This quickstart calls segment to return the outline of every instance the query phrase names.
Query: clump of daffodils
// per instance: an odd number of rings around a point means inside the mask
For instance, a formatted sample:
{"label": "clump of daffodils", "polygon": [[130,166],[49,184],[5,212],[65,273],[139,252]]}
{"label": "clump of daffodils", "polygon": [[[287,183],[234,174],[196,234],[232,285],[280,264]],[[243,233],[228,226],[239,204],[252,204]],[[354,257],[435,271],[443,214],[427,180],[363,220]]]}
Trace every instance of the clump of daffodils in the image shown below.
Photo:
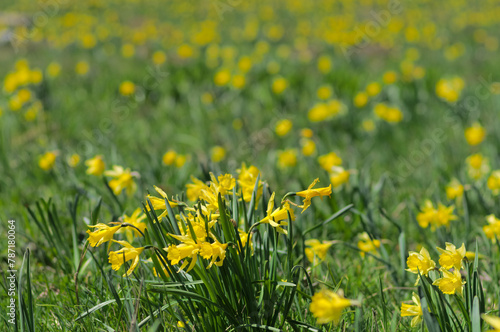
{"label": "clump of daffodils", "polygon": [[[410,251],[407,261],[407,271],[419,275],[414,286],[418,285],[421,276],[438,288],[444,294],[452,295],[455,294],[462,295],[465,282],[462,278],[461,271],[464,267],[464,259],[466,259],[468,254],[464,243],[458,248],[451,243],[446,243],[445,249],[437,247],[438,252],[440,253],[439,262],[440,268],[437,269],[436,264],[432,259],[427,249],[422,247],[420,252]],[[422,311],[420,297],[414,292],[412,298],[414,305],[403,303],[401,307],[401,317],[414,317],[410,325],[414,327],[422,321]],[[432,280],[430,273],[432,271],[438,271],[440,277]]]}
{"label": "clump of daffodils", "polygon": [[449,227],[451,221],[456,220],[457,216],[453,214],[454,209],[454,205],[446,206],[442,203],[438,203],[437,209],[434,205],[430,200],[426,200],[420,212],[417,216],[417,220],[419,224],[422,228],[426,228],[430,225],[433,231],[437,228],[443,226]]}
{"label": "clump of daffodils", "polygon": [[[109,250],[113,244],[121,244],[121,249],[109,252],[109,260],[113,270],[119,270],[122,265],[131,264],[123,276],[129,276],[140,263],[140,257],[146,249],[154,249],[157,260],[161,263],[164,276],[172,272],[169,266],[177,266],[176,271],[190,271],[198,265],[208,268],[223,265],[229,247],[237,248],[238,253],[249,244],[253,253],[252,230],[260,225],[267,224],[278,233],[288,236],[288,223],[295,220],[295,212],[292,206],[297,206],[304,211],[310,206],[312,198],[331,195],[331,186],[323,188],[313,188],[318,181],[318,178],[305,190],[287,195],[296,195],[304,198],[303,205],[297,205],[284,198],[277,204],[274,192],[268,200],[266,210],[261,218],[257,218],[255,223],[247,230],[234,228],[236,239],[229,239],[226,233],[220,234],[222,219],[228,216],[221,216],[223,209],[221,204],[225,205],[233,194],[239,201],[250,202],[254,196],[257,200],[262,197],[263,184],[259,177],[259,171],[256,167],[243,164],[236,179],[230,173],[216,176],[210,172],[210,181],[206,182],[192,177],[192,183],[187,184],[187,198],[192,204],[169,197],[161,187],[154,186],[156,193],[147,195],[143,210],[139,208],[129,215],[123,215],[118,221],[89,225],[88,236],[89,245],[95,248],[107,242]],[[112,171],[105,171],[104,175],[114,177],[108,184],[117,196],[123,189],[132,194],[135,189],[134,176],[133,172],[120,166],[114,166]],[[158,227],[171,230],[165,236],[168,246],[161,248],[150,245],[144,245],[145,234],[148,230],[147,219],[154,223],[173,223],[173,227],[168,228]],[[308,257],[314,261],[314,256],[323,260],[331,243],[318,243],[308,241]],[[97,156],[87,162],[93,174],[101,172],[102,156]],[[177,213],[172,214],[172,209],[180,207]],[[120,239],[122,233],[126,239]],[[232,225],[237,226],[236,220]]]}

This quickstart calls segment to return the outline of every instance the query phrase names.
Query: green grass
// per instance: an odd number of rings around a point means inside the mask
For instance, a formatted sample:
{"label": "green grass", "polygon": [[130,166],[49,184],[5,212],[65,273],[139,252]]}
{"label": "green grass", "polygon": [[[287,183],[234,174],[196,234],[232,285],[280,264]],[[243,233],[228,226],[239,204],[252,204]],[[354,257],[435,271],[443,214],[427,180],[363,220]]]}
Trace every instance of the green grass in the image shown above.
{"label": "green grass", "polygon": [[[363,48],[356,46],[348,59],[341,51],[348,32],[359,31],[377,13],[390,9],[388,2],[285,2],[266,5],[249,2],[202,1],[198,4],[176,1],[166,4],[156,0],[144,6],[132,1],[108,1],[58,2],[46,25],[34,20],[49,7],[25,0],[0,6],[1,17],[11,18],[17,12],[32,20],[30,28],[44,38],[30,37],[16,49],[8,43],[0,45],[0,77],[7,78],[22,58],[44,73],[41,83],[26,85],[33,97],[19,111],[10,110],[9,101],[18,92],[0,92],[0,231],[7,235],[8,220],[16,220],[17,325],[6,324],[8,317],[0,310],[0,324],[11,331],[182,331],[179,320],[194,331],[311,331],[412,330],[409,318],[400,316],[401,302],[410,304],[412,291],[422,298],[423,322],[413,330],[446,331],[487,331],[487,325],[479,318],[485,313],[498,316],[500,296],[500,246],[486,237],[483,228],[490,213],[500,217],[499,199],[486,185],[491,172],[500,168],[499,94],[494,88],[500,74],[497,64],[499,24],[493,2],[482,6],[451,1],[439,6],[427,2],[406,3]],[[134,247],[146,246],[139,265],[129,277],[121,277],[126,270],[113,271],[108,260],[107,244],[95,249],[87,243],[89,225],[112,222],[150,204],[145,196],[159,186],[172,198],[188,203],[185,190],[192,177],[209,182],[211,173],[237,176],[243,162],[257,167],[264,182],[262,198],[247,203],[237,199],[243,186],[238,185],[217,204],[221,215],[213,233],[223,243],[229,243],[224,264],[206,269],[209,262],[201,258],[192,271],[176,273],[164,248],[179,242],[169,235],[193,231],[190,222],[175,223],[172,215],[187,215],[185,207],[172,207],[163,222],[153,222],[162,211],[148,211],[146,237],[134,240]],[[342,166],[350,172],[349,182],[334,190],[330,197],[314,198],[308,211],[293,207],[296,219],[290,223],[286,237],[267,224],[258,226],[252,237],[255,253],[240,244],[232,220],[244,231],[266,216],[269,197],[276,191],[276,209],[283,195],[304,190],[316,178],[321,179],[317,187],[329,186],[329,172],[320,167],[317,158],[333,151],[343,159]],[[440,276],[436,270],[414,287],[416,276],[406,271],[408,253],[426,247],[436,262],[447,241],[482,255],[463,266],[464,297],[444,295],[431,283]],[[319,324],[309,309],[312,296],[323,288],[343,291],[345,297],[362,303],[344,310],[339,323]],[[108,170],[118,164],[139,173],[135,195],[113,194],[108,177],[87,175],[84,161],[101,154]],[[434,231],[419,225],[417,217],[426,199],[454,206],[457,219]],[[346,105],[347,113],[321,122],[310,122],[307,112],[320,100],[315,91],[323,85],[331,86],[334,98]],[[436,96],[437,81],[459,75],[466,84],[456,104]],[[334,241],[325,260],[314,267],[306,258],[306,240]],[[489,159],[490,170],[477,181],[468,176],[466,157],[478,152]],[[245,76],[246,84],[242,89],[214,84],[214,76],[222,68]],[[380,101],[396,107],[404,114],[401,123],[386,123],[372,111]],[[361,108],[354,105],[353,98],[371,82],[380,82],[382,91]],[[487,132],[484,143],[468,146],[463,131],[478,121]],[[301,129],[312,128],[316,151],[311,157],[301,154]],[[461,200],[448,200],[445,187],[455,177],[467,188]],[[297,150],[297,165],[282,169],[278,167],[279,152],[289,148]],[[183,167],[162,164],[162,157],[169,149],[188,157]],[[362,257],[358,243],[363,232],[382,246]],[[38,167],[39,157],[46,152],[58,150],[54,167],[47,171]],[[289,118],[294,128],[283,137],[275,133],[276,122]],[[282,95],[272,92],[272,81],[280,75],[289,82]],[[37,100],[44,105],[34,121],[24,119],[30,105]],[[118,86],[127,79],[137,86],[133,96],[121,96]],[[405,77],[404,66],[408,63],[425,70],[424,77]],[[224,160],[214,163],[209,152],[216,145],[227,150]],[[2,235],[0,257],[3,267],[8,265],[8,239]],[[332,70],[322,73],[316,64],[321,55],[331,58]],[[184,60],[177,52],[182,43],[194,48],[194,57]],[[83,48],[80,38],[88,33],[99,39],[93,48]],[[250,56],[253,67],[245,74],[237,66],[242,56]],[[7,274],[3,272],[1,305],[9,303]],[[383,84],[382,76],[391,69],[400,76],[394,84]],[[18,35],[23,33],[8,20],[0,19],[0,37],[3,27]],[[75,74],[76,63],[85,60],[91,67],[85,76]],[[120,48],[127,43],[135,44],[135,56],[123,57]],[[153,64],[152,55],[158,49],[166,53],[166,63]],[[206,44],[196,44],[196,38],[207,38],[211,23],[217,36]],[[51,78],[46,69],[54,61],[62,67],[59,75]],[[446,56],[457,43],[465,51],[455,59]],[[419,40],[408,40],[407,29],[415,27],[420,34]],[[73,168],[66,160],[75,152],[82,160]],[[173,273],[154,277],[164,263]],[[283,36],[274,40],[269,30],[283,28]],[[363,130],[364,120],[374,120],[374,131]],[[247,37],[256,21],[258,26],[255,38]],[[264,40],[270,51],[257,54]],[[277,73],[269,69],[272,62],[280,64]],[[287,199],[298,205],[302,200],[292,195]],[[207,92],[214,101],[203,102]]]}

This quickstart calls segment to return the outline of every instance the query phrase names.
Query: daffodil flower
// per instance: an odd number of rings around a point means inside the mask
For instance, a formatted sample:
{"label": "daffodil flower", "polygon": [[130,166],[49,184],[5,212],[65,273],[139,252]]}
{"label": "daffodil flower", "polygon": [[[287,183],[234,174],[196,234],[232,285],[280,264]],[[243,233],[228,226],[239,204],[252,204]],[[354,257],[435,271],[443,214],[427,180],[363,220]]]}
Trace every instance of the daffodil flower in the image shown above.
{"label": "daffodil flower", "polygon": [[411,327],[416,327],[422,320],[422,316],[423,316],[421,304],[420,299],[417,294],[413,293],[412,298],[414,305],[410,305],[408,304],[402,303],[401,308],[401,317],[407,317],[416,316],[412,319],[411,323]]}
{"label": "daffodil flower", "polygon": [[[423,246],[419,253],[411,251],[409,252],[409,256],[407,260],[407,264],[408,268],[406,271],[417,274],[420,272],[420,274],[427,276],[429,272],[435,268],[436,264],[431,258],[428,251]],[[420,277],[419,275],[415,284],[415,285],[419,285],[418,284]]]}
{"label": "daffodil flower", "polygon": [[[163,212],[158,216],[158,220],[161,220],[162,217],[167,216],[168,212],[166,205],[166,201],[164,200],[167,200],[172,208],[177,206],[179,204],[175,201],[169,201],[168,198],[167,194],[160,188],[156,186],[154,186],[155,190],[161,195],[161,198],[149,195],[147,197],[151,203],[151,206],[152,204],[154,210],[163,210]],[[149,211],[150,211],[150,207],[148,203],[145,208]]]}
{"label": "daffodil flower", "polygon": [[458,250],[454,245],[450,243],[446,243],[446,250],[438,247],[437,250],[441,253],[439,263],[443,269],[449,269],[453,267],[458,270],[462,267],[463,263],[462,263],[464,258],[466,254],[466,249],[464,243]]}
{"label": "daffodil flower", "polygon": [[314,294],[309,308],[314,317],[317,318],[317,322],[320,324],[325,324],[331,322],[338,323],[341,317],[343,309],[352,305],[358,304],[357,301],[354,301],[344,298],[342,294],[336,293],[330,290],[325,289],[321,291]]}
{"label": "daffodil flower", "polygon": [[282,226],[287,226],[289,222],[283,221],[288,219],[288,214],[290,214],[291,220],[295,220],[295,217],[293,211],[290,207],[289,203],[287,202],[281,207],[273,211],[274,205],[274,200],[275,194],[274,191],[270,198],[268,203],[268,207],[266,212],[267,216],[258,222],[261,223],[269,223],[273,227],[280,233],[287,235],[287,231],[282,228]]}
{"label": "daffodil flower", "polygon": [[96,247],[104,243],[112,240],[114,235],[121,227],[121,225],[114,226],[110,226],[102,223],[99,223],[95,225],[90,225],[87,227],[96,228],[96,230],[92,232],[90,230],[86,230],[89,235],[88,241],[92,247]]}
{"label": "daffodil flower", "polygon": [[441,269],[442,273],[443,273],[443,277],[434,281],[432,285],[437,285],[441,291],[445,294],[453,294],[457,293],[462,295],[463,285],[466,283],[462,279],[461,275],[458,269],[454,269],[453,272],[443,269]]}
{"label": "daffodil flower", "polygon": [[137,266],[139,262],[139,256],[145,248],[144,247],[136,248],[131,245],[126,241],[118,241],[112,240],[115,242],[120,244],[124,247],[117,251],[113,251],[109,253],[109,261],[112,265],[112,269],[116,271],[119,270],[122,265],[127,261],[132,260],[132,264],[128,270],[123,276],[124,277],[129,276],[134,270]]}
{"label": "daffodil flower", "polygon": [[303,207],[302,214],[311,204],[311,199],[318,196],[321,197],[326,196],[330,196],[332,192],[332,187],[331,183],[330,186],[326,187],[313,189],[314,185],[318,182],[319,182],[319,178],[317,178],[309,185],[308,189],[298,192],[295,193],[297,196],[304,197],[303,205],[298,207]]}

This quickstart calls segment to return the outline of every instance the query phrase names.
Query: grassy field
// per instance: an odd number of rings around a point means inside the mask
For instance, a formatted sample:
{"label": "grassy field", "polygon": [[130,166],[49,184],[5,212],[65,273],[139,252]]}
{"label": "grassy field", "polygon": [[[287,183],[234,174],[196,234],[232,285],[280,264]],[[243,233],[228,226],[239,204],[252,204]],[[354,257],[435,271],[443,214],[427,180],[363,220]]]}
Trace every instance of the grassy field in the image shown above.
{"label": "grassy field", "polygon": [[500,297],[500,129],[500,79],[499,56],[500,2],[366,0],[270,1],[215,0],[189,1],[18,0],[0,4],[0,187],[1,331],[488,331],[500,331],[499,305]]}

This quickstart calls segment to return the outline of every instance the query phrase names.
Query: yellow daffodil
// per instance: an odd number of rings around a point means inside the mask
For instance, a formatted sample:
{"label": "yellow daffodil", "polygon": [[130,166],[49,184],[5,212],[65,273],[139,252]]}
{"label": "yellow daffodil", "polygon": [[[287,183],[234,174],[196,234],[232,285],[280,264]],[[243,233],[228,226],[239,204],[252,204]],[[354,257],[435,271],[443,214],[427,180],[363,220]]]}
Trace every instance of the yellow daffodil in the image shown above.
{"label": "yellow daffodil", "polygon": [[39,166],[42,170],[47,171],[51,170],[54,167],[56,159],[58,155],[58,151],[49,151],[51,152],[47,152],[39,158]]}
{"label": "yellow daffodil", "polygon": [[[252,165],[247,168],[244,162],[239,170],[237,170],[238,174],[238,184],[243,193],[243,198],[246,203],[251,201],[252,194],[254,190],[257,179],[260,172],[258,168]],[[259,201],[260,196],[262,195],[263,185],[260,179],[257,186],[256,201]]]}
{"label": "yellow daffodil", "polygon": [[177,153],[173,150],[169,150],[163,155],[162,160],[163,164],[167,165],[168,166],[174,164],[177,156]]}
{"label": "yellow daffodil", "polygon": [[77,166],[79,164],[80,160],[80,156],[78,154],[74,153],[67,159],[68,163],[69,166],[73,168]]}
{"label": "yellow daffodil", "polygon": [[289,168],[295,166],[297,162],[297,154],[295,150],[296,149],[287,149],[289,150],[284,150],[279,152],[278,155],[278,167],[281,169]]}
{"label": "yellow daffodil", "polygon": [[310,262],[314,265],[318,264],[326,258],[327,253],[329,249],[334,243],[330,241],[325,241],[321,242],[316,239],[310,239],[305,241],[305,245],[308,246],[305,250],[306,256]]}
{"label": "yellow daffodil", "polygon": [[[154,185],[154,189],[160,194],[161,198],[155,197],[156,196],[147,195],[147,199],[149,199],[154,210],[163,210],[163,212],[158,216],[158,220],[162,221],[161,220],[161,218],[167,215],[168,211],[166,205],[166,200],[168,201],[170,206],[173,208],[177,206],[179,204],[175,201],[173,201],[169,200],[167,194],[160,188]],[[147,203],[146,206],[147,211],[150,211],[150,207]]]}
{"label": "yellow daffodil", "polygon": [[319,156],[318,158],[318,162],[323,169],[329,172],[333,169],[331,168],[335,166],[340,166],[342,163],[342,159],[334,152],[327,153],[329,154]]}
{"label": "yellow daffodil", "polygon": [[409,317],[416,316],[412,319],[411,323],[411,327],[416,327],[422,320],[422,316],[423,316],[421,304],[420,299],[417,294],[413,293],[412,298],[414,305],[410,305],[408,304],[402,303],[401,308],[401,317]]}
{"label": "yellow daffodil", "polygon": [[358,243],[357,244],[358,248],[360,249],[360,253],[361,257],[365,258],[365,253],[371,253],[377,255],[377,249],[380,248],[381,243],[380,240],[376,239],[371,239],[368,233],[364,232],[360,234]]}
{"label": "yellow daffodil", "polygon": [[484,139],[486,135],[486,131],[485,130],[480,124],[476,122],[470,127],[465,130],[465,137],[469,145],[474,146],[480,144]]}
{"label": "yellow daffodil", "polygon": [[268,205],[266,212],[266,217],[259,221],[259,223],[268,223],[278,231],[278,232],[286,235],[288,232],[281,227],[289,225],[287,221],[289,214],[292,221],[296,219],[295,218],[294,213],[287,201],[283,206],[278,208],[273,211],[274,205],[274,199],[275,195],[274,191],[269,200]]}
{"label": "yellow daffodil", "polygon": [[317,178],[309,185],[308,189],[298,192],[296,192],[296,195],[304,198],[303,205],[299,207],[303,208],[302,213],[311,205],[311,200],[313,197],[317,197],[330,196],[332,192],[332,187],[331,183],[330,186],[326,187],[313,189],[314,185],[318,182],[319,182],[319,178]]}
{"label": "yellow daffodil", "polygon": [[96,176],[99,176],[103,174],[106,166],[105,165],[102,155],[98,155],[93,158],[86,160],[85,164],[88,168],[86,172],[88,174]]}
{"label": "yellow daffodil", "polygon": [[500,219],[496,218],[495,215],[491,214],[486,217],[488,224],[489,225],[483,226],[483,232],[485,233],[486,237],[490,239],[494,243],[496,242],[496,238],[500,238]]}
{"label": "yellow daffodil", "polygon": [[182,243],[178,245],[171,245],[166,249],[168,254],[167,257],[170,261],[172,265],[177,265],[181,260],[185,260],[184,261],[180,268],[182,270],[188,265],[189,261],[187,258],[192,259],[186,272],[189,272],[195,265],[197,260],[197,256],[201,248],[201,246],[197,243],[191,239],[185,239]]}
{"label": "yellow daffodil", "polygon": [[496,170],[492,172],[487,181],[487,185],[490,190],[491,190],[493,195],[495,195],[495,196],[500,194],[500,170]]}
{"label": "yellow daffodil", "polygon": [[311,303],[309,308],[314,317],[317,318],[317,322],[320,324],[326,324],[330,322],[338,323],[341,317],[343,309],[355,304],[354,301],[344,298],[342,294],[336,293],[330,290],[325,289],[314,294],[311,300]]}
{"label": "yellow daffodil", "polygon": [[275,131],[278,136],[284,136],[289,133],[292,128],[293,124],[292,123],[289,119],[284,119],[279,121],[278,121],[275,127]]}
{"label": "yellow daffodil", "polygon": [[338,166],[334,166],[330,169],[332,170],[329,172],[329,178],[333,188],[338,188],[345,183],[349,181],[350,176],[350,172],[342,167]]}
{"label": "yellow daffodil", "polygon": [[210,150],[211,160],[216,163],[223,161],[226,155],[226,150],[221,146],[215,146]]}
{"label": "yellow daffodil", "polygon": [[133,82],[129,81],[125,81],[121,83],[119,89],[120,94],[124,96],[130,96],[134,94],[135,92],[135,85]]}
{"label": "yellow daffodil", "polygon": [[483,314],[482,316],[483,320],[493,328],[493,330],[489,330],[488,332],[500,332],[500,318],[496,316],[489,315],[485,315]]}
{"label": "yellow daffodil", "polygon": [[119,195],[123,190],[126,190],[127,195],[130,196],[136,191],[137,187],[136,183],[134,181],[133,177],[137,177],[140,175],[136,172],[131,172],[129,168],[125,169],[121,166],[114,165],[112,170],[105,171],[103,175],[109,176],[114,178],[113,180],[109,181],[109,185],[115,195]]}
{"label": "yellow daffodil", "polygon": [[122,227],[119,225],[115,226],[111,226],[101,223],[94,225],[89,225],[88,227],[97,229],[92,232],[89,230],[86,231],[89,235],[88,241],[92,247],[96,247],[104,243],[112,240],[114,234]]}
{"label": "yellow daffodil", "polygon": [[453,179],[447,186],[446,188],[446,192],[447,198],[451,200],[456,199],[460,199],[463,195],[464,191],[464,187],[457,179]]}
{"label": "yellow daffodil", "polygon": [[[431,258],[428,251],[423,246],[419,253],[411,251],[409,252],[409,256],[407,260],[407,264],[408,268],[406,271],[417,274],[419,273],[423,275],[427,276],[429,272],[435,268],[436,264]],[[418,277],[415,285],[417,285],[419,281],[419,277]]]}
{"label": "yellow daffodil", "polygon": [[145,247],[136,248],[131,245],[126,241],[113,241],[120,244],[124,247],[117,251],[111,251],[109,254],[109,261],[112,265],[112,269],[116,271],[119,270],[122,265],[132,259],[132,263],[128,271],[122,276],[124,277],[128,276],[132,273],[139,263],[139,256],[143,251]]}
{"label": "yellow daffodil", "polygon": [[191,177],[191,181],[194,183],[190,184],[187,184],[186,187],[187,188],[186,193],[188,200],[195,202],[198,200],[201,195],[202,190],[207,190],[208,188],[207,184],[204,182],[192,176]]}
{"label": "yellow daffodil", "polygon": [[442,269],[443,277],[438,279],[433,282],[433,286],[434,285],[438,286],[441,291],[445,294],[451,295],[457,293],[462,295],[463,285],[466,283],[462,279],[461,275],[458,269],[456,269],[452,272],[448,271],[449,270]]}
{"label": "yellow daffodil", "polygon": [[487,158],[485,158],[482,154],[478,153],[466,158],[466,162],[468,167],[467,170],[469,177],[475,180],[479,180],[480,179],[487,174],[490,170],[489,162]]}
{"label": "yellow daffodil", "polygon": [[441,253],[439,263],[443,269],[449,269],[453,267],[458,270],[462,267],[464,258],[466,253],[465,244],[461,244],[463,245],[457,249],[453,244],[446,242],[446,249],[444,249],[437,247],[437,250]]}
{"label": "yellow daffodil", "polygon": [[125,233],[128,241],[132,243],[134,236],[142,236],[141,231],[143,234],[146,228],[146,223],[142,221],[146,219],[146,215],[142,213],[142,208],[137,208],[130,216],[124,215],[123,218],[123,223],[129,224],[135,227],[122,227],[121,232]]}
{"label": "yellow daffodil", "polygon": [[221,267],[225,258],[226,249],[229,244],[223,244],[215,240],[213,243],[205,242],[201,244],[199,254],[202,258],[211,260],[210,264],[207,267],[207,269],[211,267],[214,264]]}

